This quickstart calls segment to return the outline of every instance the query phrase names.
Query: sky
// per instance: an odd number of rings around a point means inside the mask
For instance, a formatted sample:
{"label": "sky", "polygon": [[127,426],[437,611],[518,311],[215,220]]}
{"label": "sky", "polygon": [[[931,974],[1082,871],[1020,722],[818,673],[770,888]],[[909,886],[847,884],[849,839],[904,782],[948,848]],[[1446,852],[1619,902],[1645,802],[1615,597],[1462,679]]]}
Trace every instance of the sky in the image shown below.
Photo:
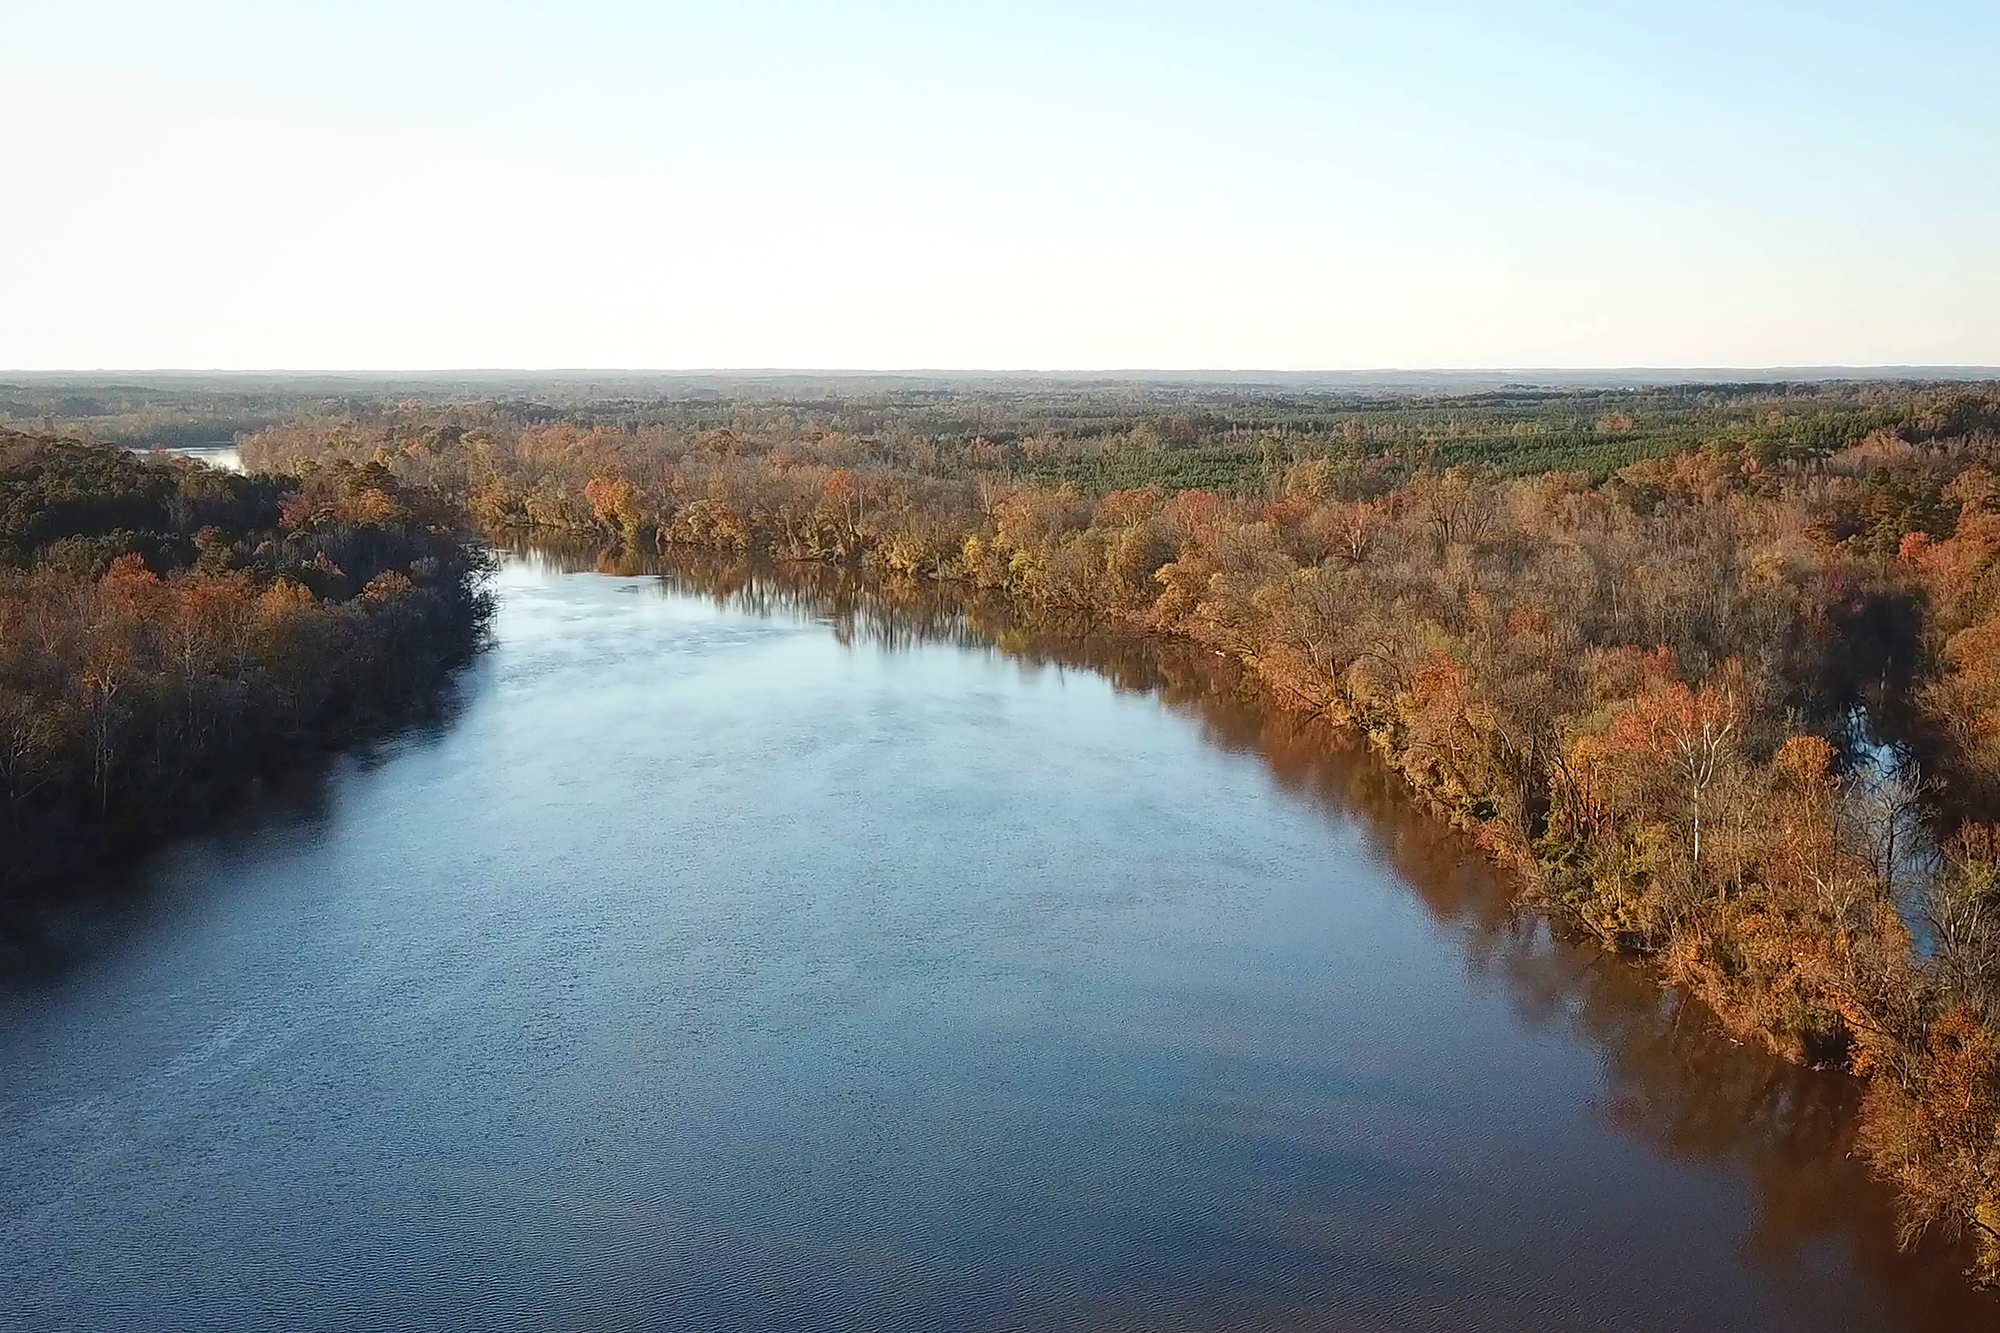
{"label": "sky", "polygon": [[859,3],[337,0],[0,0],[0,368],[447,369],[465,368],[1260,369],[2000,364],[2000,3],[1960,2],[1344,3]]}

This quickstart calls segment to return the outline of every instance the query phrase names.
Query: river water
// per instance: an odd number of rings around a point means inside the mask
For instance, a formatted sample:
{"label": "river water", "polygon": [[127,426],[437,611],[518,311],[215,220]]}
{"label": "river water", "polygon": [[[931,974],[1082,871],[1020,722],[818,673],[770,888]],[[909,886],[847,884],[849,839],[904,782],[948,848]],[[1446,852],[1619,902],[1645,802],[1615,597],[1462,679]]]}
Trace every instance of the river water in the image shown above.
{"label": "river water", "polygon": [[0,993],[0,1325],[38,1329],[720,1329],[1957,1330],[1994,1324],[1996,1305],[1966,1290],[1955,1253],[1896,1254],[1886,1204],[1845,1154],[1852,1088],[1742,1050],[1635,971],[1509,914],[1504,886],[1466,848],[1405,808],[1371,765],[1232,696],[1201,662],[1050,642],[978,620],[743,579],[605,575],[517,557],[502,568],[496,638],[439,720],[265,799],[227,828],[156,855],[87,913],[47,923]]}

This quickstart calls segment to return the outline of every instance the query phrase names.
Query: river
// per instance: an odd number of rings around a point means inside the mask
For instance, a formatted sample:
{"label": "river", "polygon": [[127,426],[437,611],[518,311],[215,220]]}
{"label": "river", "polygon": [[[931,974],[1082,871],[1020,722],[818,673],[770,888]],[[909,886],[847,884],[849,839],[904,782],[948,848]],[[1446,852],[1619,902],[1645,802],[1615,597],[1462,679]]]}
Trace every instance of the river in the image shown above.
{"label": "river", "polygon": [[169,847],[45,932],[0,995],[0,1323],[32,1329],[721,1329],[1956,1330],[1993,1325],[1999,1305],[1966,1289],[1954,1252],[1896,1253],[1887,1203],[1845,1153],[1853,1088],[1728,1043],[1699,1009],[1509,910],[1505,883],[1462,843],[1410,812],[1371,763],[1234,695],[1211,662],[1038,637],[936,606],[905,612],[835,586],[598,573],[520,556],[503,564],[495,638],[437,719],[260,799],[222,830]]}

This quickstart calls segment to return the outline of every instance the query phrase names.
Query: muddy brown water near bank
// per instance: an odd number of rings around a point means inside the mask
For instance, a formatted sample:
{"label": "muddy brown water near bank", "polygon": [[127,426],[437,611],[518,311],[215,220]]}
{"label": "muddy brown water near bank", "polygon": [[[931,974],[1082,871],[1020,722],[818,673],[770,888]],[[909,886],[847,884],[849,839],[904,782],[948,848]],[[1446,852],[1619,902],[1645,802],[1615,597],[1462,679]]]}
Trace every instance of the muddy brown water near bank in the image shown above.
{"label": "muddy brown water near bank", "polygon": [[622,575],[518,556],[504,567],[495,647],[464,679],[450,722],[332,769],[309,794],[152,858],[105,918],[58,930],[60,963],[17,975],[0,1002],[0,1296],[28,1328],[637,1327],[1953,1330],[1996,1325],[1996,1304],[1964,1287],[1961,1255],[1895,1252],[1886,1197],[1847,1155],[1853,1086],[1740,1048],[1642,972],[1512,912],[1505,881],[1336,739],[1239,696],[1224,665],[1172,648],[1029,630],[943,597],[890,599],[816,572],[785,579],[717,566]]}

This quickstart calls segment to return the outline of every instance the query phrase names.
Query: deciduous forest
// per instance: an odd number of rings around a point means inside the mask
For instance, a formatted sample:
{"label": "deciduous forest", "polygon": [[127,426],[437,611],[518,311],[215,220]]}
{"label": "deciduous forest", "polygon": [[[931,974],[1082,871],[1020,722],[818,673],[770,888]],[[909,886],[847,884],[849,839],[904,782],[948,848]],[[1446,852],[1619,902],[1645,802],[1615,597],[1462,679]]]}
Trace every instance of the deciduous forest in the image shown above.
{"label": "deciduous forest", "polygon": [[486,556],[466,538],[450,504],[377,466],[336,464],[300,475],[244,477],[178,458],[145,459],[113,446],[0,431],[0,793],[0,891],[54,891],[105,859],[210,812],[252,779],[393,721],[430,694],[444,671],[473,648],[487,612],[481,581]]}
{"label": "deciduous forest", "polygon": [[1908,1240],[1933,1229],[1980,1240],[1984,1279],[2000,1277],[2000,555],[2000,389],[1958,385],[1811,385],[1517,393],[1357,401],[1127,389],[883,395],[855,400],[614,402],[571,411],[502,401],[406,401],[299,413],[244,439],[252,467],[367,466],[458,500],[487,528],[565,530],[641,551],[681,547],[853,565],[881,579],[957,582],[1042,614],[1184,638],[1236,657],[1278,700],[1361,734],[1421,800],[1519,873],[1524,900],[1703,999],[1729,1032],[1866,1083],[1862,1141],[1873,1168],[1899,1191]]}
{"label": "deciduous forest", "polygon": [[308,397],[243,403],[122,404],[127,413],[171,410],[175,438],[237,426],[247,478],[92,444],[92,418],[39,408],[66,444],[10,436],[0,485],[5,663],[0,668],[10,878],[70,864],[93,828],[152,829],[273,751],[342,736],[462,655],[484,612],[460,517],[492,533],[561,532],[643,554],[679,549],[851,566],[882,585],[955,584],[1039,617],[1179,638],[1231,656],[1280,703],[1361,735],[1417,798],[1518,873],[1523,902],[1704,1000],[1728,1033],[1863,1081],[1865,1154],[1900,1195],[1908,1241],[1932,1231],[1978,1239],[1982,1280],[2000,1280],[2000,386],[1830,383],[1397,395],[1132,385],[693,391],[653,398],[599,393]]}

